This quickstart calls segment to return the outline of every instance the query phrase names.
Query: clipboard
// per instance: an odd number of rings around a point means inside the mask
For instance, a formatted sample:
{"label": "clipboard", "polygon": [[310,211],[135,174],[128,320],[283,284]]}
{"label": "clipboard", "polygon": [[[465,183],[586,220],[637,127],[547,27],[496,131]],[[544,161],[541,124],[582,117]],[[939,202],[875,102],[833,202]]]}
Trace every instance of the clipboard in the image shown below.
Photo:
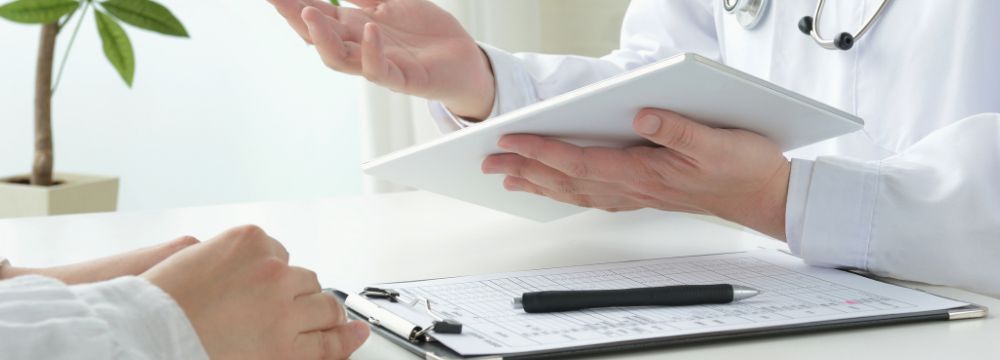
{"label": "clipboard", "polygon": [[[609,342],[584,346],[570,346],[544,350],[474,356],[465,357],[442,343],[434,340],[432,332],[428,328],[432,324],[418,324],[410,322],[399,323],[399,319],[388,319],[392,314],[366,314],[353,307],[347,307],[348,317],[368,322],[373,332],[420,358],[457,360],[462,359],[485,360],[554,358],[651,349],[701,343],[806,333],[930,321],[943,321],[982,318],[988,314],[988,308],[975,304],[932,311],[920,311],[886,315],[854,317],[843,319],[809,322],[789,325],[758,327],[750,329],[708,332],[697,334],[673,335]],[[335,289],[326,289],[343,303],[347,303],[349,294]],[[895,287],[899,286],[846,270],[836,270],[844,273],[862,277]],[[375,297],[384,298],[394,291],[378,288],[367,288],[366,291],[389,291],[385,294],[376,294]],[[433,312],[428,304],[426,311]],[[932,295],[939,298],[946,298],[936,295]]]}

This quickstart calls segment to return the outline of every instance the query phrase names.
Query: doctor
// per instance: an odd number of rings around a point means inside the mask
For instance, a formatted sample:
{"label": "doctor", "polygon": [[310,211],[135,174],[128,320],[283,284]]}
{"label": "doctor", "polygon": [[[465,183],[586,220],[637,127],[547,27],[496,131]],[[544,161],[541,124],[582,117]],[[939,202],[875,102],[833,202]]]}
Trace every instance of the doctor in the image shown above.
{"label": "doctor", "polygon": [[638,147],[625,149],[583,148],[534,135],[509,135],[498,144],[511,153],[491,156],[483,162],[483,171],[507,175],[505,186],[511,191],[525,191],[578,205],[614,211],[650,208],[717,215],[788,242],[793,252],[813,264],[864,269],[880,275],[962,287],[1000,296],[1000,192],[1000,46],[997,1],[874,0],[825,2],[776,0],[633,0],[621,33],[621,48],[602,58],[537,54],[512,54],[474,41],[452,16],[425,0],[352,0],[360,9],[332,6],[322,0],[270,0],[304,40],[313,44],[329,68],[358,75],[393,90],[432,99],[432,108],[442,128],[452,131],[682,52],[696,52],[866,119],[866,130],[789,153],[790,161],[767,139],[747,131],[705,127],[667,109],[643,109],[633,120],[634,131],[663,147]]}

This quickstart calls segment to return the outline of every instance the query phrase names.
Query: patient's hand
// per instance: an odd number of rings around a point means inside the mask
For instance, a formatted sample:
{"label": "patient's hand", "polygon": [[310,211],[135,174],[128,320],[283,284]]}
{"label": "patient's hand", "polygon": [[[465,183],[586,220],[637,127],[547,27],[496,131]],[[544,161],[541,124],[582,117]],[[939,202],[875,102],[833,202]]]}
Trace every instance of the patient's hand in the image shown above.
{"label": "patient's hand", "polygon": [[494,99],[494,80],[489,61],[470,35],[453,16],[429,1],[423,0],[348,0],[361,8],[336,7],[325,0],[269,0],[302,38],[313,44],[326,65],[335,70],[351,74],[360,75],[377,84],[396,91],[440,101],[458,115],[483,120],[491,112]]}
{"label": "patient's hand", "polygon": [[2,278],[9,278],[32,274],[46,276],[58,279],[68,284],[76,284],[102,281],[128,275],[137,275],[141,274],[173,254],[187,247],[198,243],[197,239],[189,236],[185,236],[169,242],[116,255],[70,265],[46,268],[31,268],[7,267],[3,269]]}
{"label": "patient's hand", "polygon": [[288,254],[282,245],[256,226],[245,226],[230,230],[209,241],[184,249],[141,275],[172,296],[183,309],[196,330],[211,359],[342,359],[348,356],[362,344],[369,334],[367,325],[361,322],[347,323],[343,308],[332,296],[322,293],[316,275],[312,271],[288,265]]}

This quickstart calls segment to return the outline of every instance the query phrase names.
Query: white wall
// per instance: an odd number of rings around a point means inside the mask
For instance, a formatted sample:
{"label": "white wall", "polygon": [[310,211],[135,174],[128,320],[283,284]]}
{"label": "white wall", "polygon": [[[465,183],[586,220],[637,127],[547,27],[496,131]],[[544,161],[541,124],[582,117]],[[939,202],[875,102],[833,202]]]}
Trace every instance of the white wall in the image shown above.
{"label": "white wall", "polygon": [[[126,26],[135,48],[137,64],[134,89],[127,88],[104,58],[91,15],[85,21],[54,102],[56,170],[121,176],[120,210],[132,210],[244,201],[292,199],[361,193],[359,104],[360,81],[325,69],[312,50],[294,34],[266,1],[219,1],[161,0],[185,23],[192,39],[170,38]],[[0,177],[29,171],[32,157],[32,100],[38,27],[15,24],[0,19]],[[68,32],[59,38],[60,49],[67,44]]]}
{"label": "white wall", "polygon": [[[544,52],[573,54],[593,56],[603,56],[618,48],[622,22],[630,0],[544,0],[539,2],[543,21],[540,23],[541,43]],[[553,19],[564,19],[557,22]]]}

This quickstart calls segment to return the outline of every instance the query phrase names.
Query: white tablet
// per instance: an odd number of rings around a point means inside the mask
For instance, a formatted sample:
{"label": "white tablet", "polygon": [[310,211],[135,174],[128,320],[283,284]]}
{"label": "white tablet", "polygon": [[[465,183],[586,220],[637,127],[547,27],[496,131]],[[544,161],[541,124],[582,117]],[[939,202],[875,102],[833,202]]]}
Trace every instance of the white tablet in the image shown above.
{"label": "white tablet", "polygon": [[669,109],[713,127],[746,129],[773,139],[785,151],[858,130],[863,127],[863,120],[852,115],[695,54],[682,54],[581,88],[446,135],[438,139],[393,153],[362,164],[365,173],[396,183],[441,194],[519,216],[540,221],[549,221],[587,210],[528,193],[507,191],[502,187],[503,175],[483,175],[480,165],[486,156],[501,152],[496,142],[505,134],[527,133],[553,137],[583,146],[625,147],[648,143],[632,130],[633,116],[644,107]]}

